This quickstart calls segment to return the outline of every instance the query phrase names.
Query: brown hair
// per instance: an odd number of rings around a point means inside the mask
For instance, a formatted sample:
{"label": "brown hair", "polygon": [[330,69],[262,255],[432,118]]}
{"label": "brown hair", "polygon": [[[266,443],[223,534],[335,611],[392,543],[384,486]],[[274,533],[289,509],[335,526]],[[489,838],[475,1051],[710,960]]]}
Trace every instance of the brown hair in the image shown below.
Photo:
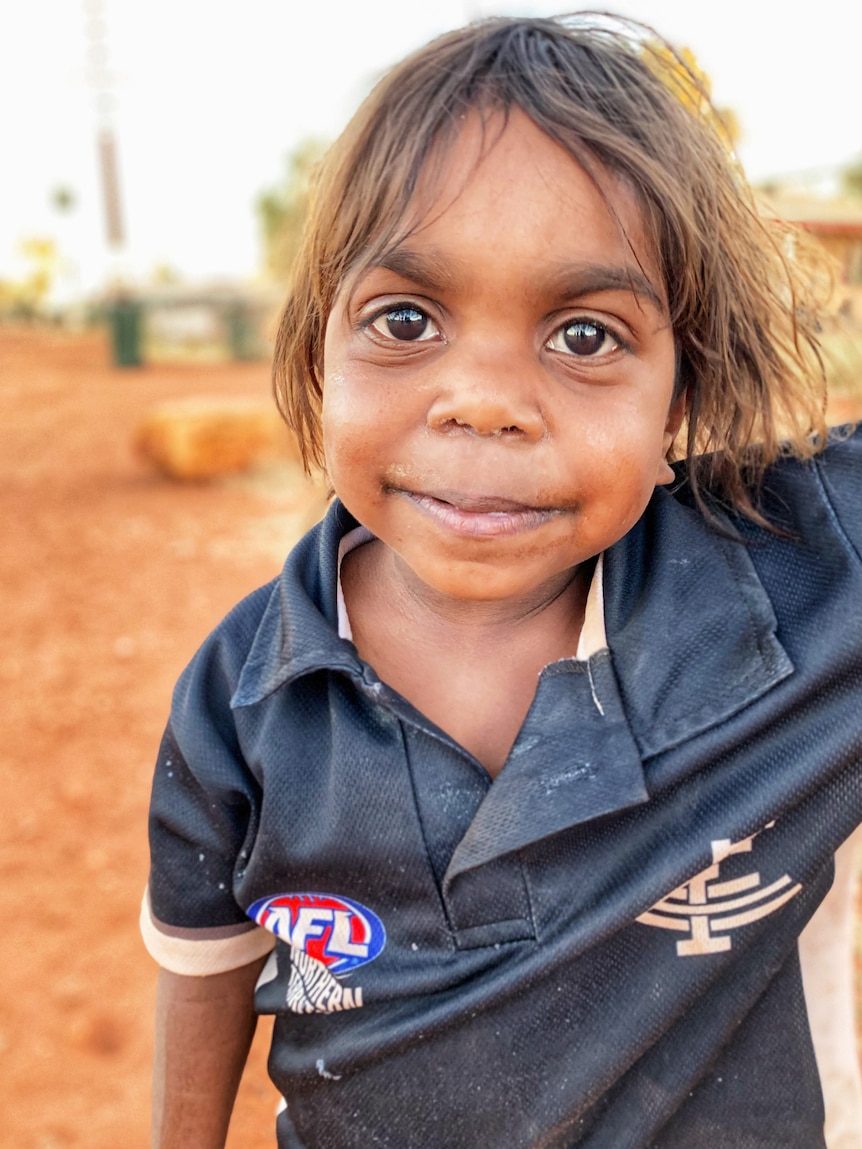
{"label": "brown hair", "polygon": [[273,381],[280,412],[299,438],[306,464],[323,465],[320,421],[325,323],[345,275],[369,264],[400,239],[412,193],[433,148],[453,138],[466,111],[522,111],[590,173],[598,161],[635,190],[663,272],[678,355],[677,390],[688,394],[684,456],[697,502],[705,509],[704,492],[760,522],[755,493],[765,467],[783,453],[808,458],[824,443],[825,380],[816,337],[818,308],[808,246],[781,223],[760,218],[748,185],[715,127],[715,114],[699,115],[676,96],[666,80],[668,47],[648,28],[595,13],[552,19],[492,18],[440,37],[402,62],[378,83],[320,166],[306,230],[276,340]]}

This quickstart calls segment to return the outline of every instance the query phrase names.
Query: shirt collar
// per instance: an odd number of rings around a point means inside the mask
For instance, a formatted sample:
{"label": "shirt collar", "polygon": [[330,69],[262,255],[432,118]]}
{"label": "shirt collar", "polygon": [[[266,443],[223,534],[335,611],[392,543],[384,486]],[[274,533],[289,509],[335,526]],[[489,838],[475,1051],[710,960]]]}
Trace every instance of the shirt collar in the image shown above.
{"label": "shirt collar", "polygon": [[[659,488],[641,519],[629,533],[600,558],[591,586],[577,658],[592,658],[607,645],[631,732],[643,757],[657,754],[731,717],[791,673],[793,667],[777,639],[775,613],[744,546],[716,534],[697,510],[682,504],[665,488]],[[339,636],[338,573],[340,544],[359,525],[336,499],[323,520],[292,550],[257,632],[232,701],[234,707],[253,705],[302,675],[324,668],[347,673],[371,686],[380,685],[347,638]]]}
{"label": "shirt collar", "polygon": [[793,665],[777,638],[775,613],[745,545],[713,530],[698,510],[679,501],[666,487],[659,487],[636,527],[606,553],[604,567],[605,620],[614,669],[631,731],[643,757],[658,754],[732,717],[792,673]]}
{"label": "shirt collar", "polygon": [[352,640],[352,629],[345,602],[341,577],[341,570],[343,561],[346,555],[359,546],[374,539],[374,535],[364,526],[357,526],[344,535],[339,543],[338,554],[337,599],[338,634],[340,638]]}
{"label": "shirt collar", "polygon": [[365,677],[365,668],[350,640],[338,636],[338,581],[339,545],[343,537],[360,525],[336,499],[324,517],[294,548],[288,557],[260,623],[231,702],[232,707],[255,705],[295,678],[322,669],[340,670],[356,677]]}

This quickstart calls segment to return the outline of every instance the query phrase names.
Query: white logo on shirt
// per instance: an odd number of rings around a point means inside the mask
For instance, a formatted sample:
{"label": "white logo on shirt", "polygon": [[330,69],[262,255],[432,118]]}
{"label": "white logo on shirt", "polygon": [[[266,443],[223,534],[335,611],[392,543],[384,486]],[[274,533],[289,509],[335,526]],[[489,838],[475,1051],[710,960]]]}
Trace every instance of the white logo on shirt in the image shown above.
{"label": "white logo on shirt", "polygon": [[346,987],[336,979],[322,962],[308,956],[303,950],[291,945],[291,967],[286,1002],[289,1009],[296,1013],[327,1013],[363,1007],[362,987]]}
{"label": "white logo on shirt", "polygon": [[723,952],[732,949],[730,931],[749,924],[776,911],[798,894],[802,887],[786,874],[764,886],[758,871],[727,881],[718,881],[721,863],[732,855],[752,852],[755,835],[735,843],[728,840],[715,840],[711,843],[713,864],[667,895],[635,920],[645,925],[688,933],[688,937],[676,942],[677,955],[682,957]]}

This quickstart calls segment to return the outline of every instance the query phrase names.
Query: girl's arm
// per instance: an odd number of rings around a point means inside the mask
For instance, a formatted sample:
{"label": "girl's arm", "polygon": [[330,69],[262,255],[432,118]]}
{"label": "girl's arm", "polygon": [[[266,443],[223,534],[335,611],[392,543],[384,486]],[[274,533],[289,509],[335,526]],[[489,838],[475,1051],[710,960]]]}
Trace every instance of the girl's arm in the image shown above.
{"label": "girl's arm", "polygon": [[236,1093],[256,1025],[253,1003],[253,990],[266,958],[224,973],[201,977],[184,976],[160,969],[158,982],[153,1090],[152,1149],[223,1149]]}

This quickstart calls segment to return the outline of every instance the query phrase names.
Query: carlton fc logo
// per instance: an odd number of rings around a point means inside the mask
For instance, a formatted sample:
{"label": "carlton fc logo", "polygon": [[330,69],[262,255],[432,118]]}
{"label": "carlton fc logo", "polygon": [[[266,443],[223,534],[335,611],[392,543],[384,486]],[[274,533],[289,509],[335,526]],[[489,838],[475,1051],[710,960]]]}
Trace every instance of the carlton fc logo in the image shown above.
{"label": "carlton fc logo", "polygon": [[[725,839],[711,842],[713,864],[667,895],[636,920],[645,925],[685,933],[687,937],[676,942],[677,955],[683,957],[723,952],[732,949],[732,931],[772,914],[798,894],[802,887],[786,873],[774,881],[764,885],[759,872],[754,871],[730,880],[720,881],[720,867],[729,856],[751,852],[757,834],[735,843]],[[773,826],[774,822],[765,826],[766,831]]]}
{"label": "carlton fc logo", "polygon": [[287,1007],[298,1013],[331,1012],[361,1007],[363,1003],[361,986],[344,986],[338,979],[374,959],[384,948],[386,937],[385,929],[379,918],[367,908],[347,898],[324,894],[284,894],[258,900],[248,908],[248,916],[286,942],[291,949],[291,970],[287,994]]}

